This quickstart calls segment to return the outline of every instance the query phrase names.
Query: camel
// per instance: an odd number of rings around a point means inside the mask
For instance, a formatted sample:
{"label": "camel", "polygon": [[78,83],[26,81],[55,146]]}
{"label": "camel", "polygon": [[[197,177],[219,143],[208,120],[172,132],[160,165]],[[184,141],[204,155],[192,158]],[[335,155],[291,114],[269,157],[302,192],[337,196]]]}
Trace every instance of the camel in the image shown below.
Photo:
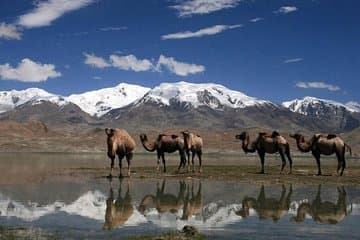
{"label": "camel", "polygon": [[[249,134],[245,131],[240,134],[236,135],[236,139],[241,140],[242,142],[242,148],[245,153],[251,152],[252,153],[256,151],[260,157],[261,165],[261,174],[264,174],[264,165],[265,153],[273,154],[279,152],[282,160],[282,164],[280,173],[282,173],[284,168],[286,164],[285,154],[289,162],[290,168],[289,174],[293,173],[292,172],[292,159],[290,155],[290,148],[289,144],[285,138],[275,131],[270,135],[266,133],[261,132],[258,136],[255,141],[250,143]],[[250,144],[250,149],[249,147]]]}
{"label": "camel", "polygon": [[313,135],[308,141],[305,141],[304,135],[297,133],[293,134],[290,134],[290,137],[294,138],[296,141],[298,149],[302,152],[307,152],[311,151],[313,156],[316,160],[318,171],[317,175],[321,175],[320,158],[321,154],[326,155],[331,155],[335,153],[338,161],[337,174],[340,170],[340,176],[342,176],[346,166],[345,157],[345,152],[347,147],[351,156],[351,150],[350,146],[345,143],[342,139],[334,134],[330,134],[326,135],[318,134]]}
{"label": "camel", "polygon": [[111,167],[109,175],[106,177],[110,178],[112,177],[112,173],[114,165],[114,161],[117,154],[118,155],[119,161],[120,174],[119,177],[122,177],[122,160],[125,155],[128,165],[128,176],[130,176],[131,172],[131,160],[133,157],[133,152],[136,146],[135,142],[131,136],[130,136],[126,130],[122,129],[111,129],[107,128],[106,127],[105,132],[107,135],[107,143],[108,149],[107,154],[108,156],[111,160]]}
{"label": "camel", "polygon": [[272,218],[273,221],[276,222],[280,219],[285,215],[286,215],[290,207],[292,191],[292,184],[287,195],[286,194],[286,189],[284,185],[282,185],[282,190],[280,199],[278,200],[274,198],[266,198],[264,186],[262,185],[259,195],[257,199],[250,197],[245,197],[242,202],[242,209],[235,213],[246,219],[249,215],[250,208],[254,209],[258,215],[260,219],[265,219]]}
{"label": "camel", "polygon": [[127,185],[127,190],[125,195],[123,199],[121,196],[121,180],[120,183],[117,199],[114,202],[114,194],[111,183],[111,179],[110,181],[110,191],[108,199],[106,201],[105,222],[103,226],[103,230],[111,230],[119,226],[121,226],[132,216],[134,209],[133,210],[132,200],[129,191],[129,181]]}
{"label": "camel", "polygon": [[345,217],[351,213],[351,209],[349,213],[346,205],[346,192],[344,187],[337,187],[338,193],[338,199],[336,204],[328,201],[322,201],[321,196],[321,185],[319,185],[316,197],[311,203],[301,203],[298,208],[296,216],[291,219],[297,222],[303,222],[305,218],[306,214],[310,215],[315,222],[319,223],[323,223],[336,224],[342,221]]}
{"label": "camel", "polygon": [[185,131],[181,132],[183,135],[185,146],[185,150],[187,154],[188,164],[188,171],[190,171],[190,150],[192,154],[192,160],[193,172],[195,172],[195,168],[194,161],[195,153],[198,157],[199,161],[199,173],[203,172],[202,171],[202,154],[203,142],[202,138],[198,135],[195,134],[188,131]]}
{"label": "camel", "polygon": [[190,187],[188,183],[187,188],[187,192],[185,196],[184,201],[183,214],[181,218],[183,220],[187,220],[193,216],[196,215],[201,214],[202,210],[202,199],[201,182],[199,182],[198,190],[195,196],[194,191],[194,183],[192,180],[191,189],[191,197],[190,194]]}
{"label": "camel", "polygon": [[154,206],[160,214],[161,213],[168,212],[175,213],[179,211],[184,205],[184,196],[186,188],[186,186],[184,182],[183,181],[179,181],[180,186],[178,196],[172,195],[174,194],[165,193],[164,194],[166,182],[164,178],[161,188],[160,189],[158,184],[157,187],[157,191],[155,196],[153,195],[148,195],[143,198],[139,206],[139,211],[143,214],[148,206]]}
{"label": "camel", "polygon": [[157,151],[157,169],[159,172],[160,166],[160,158],[162,158],[163,168],[164,166],[163,172],[166,173],[165,153],[172,153],[176,151],[178,151],[180,156],[180,163],[178,168],[178,172],[182,166],[185,167],[186,163],[185,151],[185,147],[184,140],[179,137],[176,135],[171,135],[159,134],[156,140],[152,142],[149,142],[146,134],[140,134],[140,139],[143,146],[146,150],[150,152]]}

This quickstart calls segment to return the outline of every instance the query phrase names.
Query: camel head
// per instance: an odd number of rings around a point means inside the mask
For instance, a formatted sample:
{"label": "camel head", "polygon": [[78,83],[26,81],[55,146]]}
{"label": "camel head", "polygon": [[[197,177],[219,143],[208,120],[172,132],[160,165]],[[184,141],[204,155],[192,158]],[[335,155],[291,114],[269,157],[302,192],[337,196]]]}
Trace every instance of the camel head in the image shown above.
{"label": "camel head", "polygon": [[110,128],[105,128],[105,132],[108,136],[112,136],[115,130]]}
{"label": "camel head", "polygon": [[148,140],[147,135],[143,133],[139,135],[141,141],[143,142]]}
{"label": "camel head", "polygon": [[235,136],[236,139],[244,141],[245,140],[249,137],[249,134],[245,131],[243,131],[243,132]]}
{"label": "camel head", "polygon": [[183,134],[184,138],[189,136],[190,134],[191,133],[187,130],[180,132]]}
{"label": "camel head", "polygon": [[296,216],[291,218],[291,221],[294,221],[300,223],[298,222],[303,222],[305,220],[306,214],[310,214],[311,212],[311,205],[308,203],[303,203],[298,207],[297,214]]}

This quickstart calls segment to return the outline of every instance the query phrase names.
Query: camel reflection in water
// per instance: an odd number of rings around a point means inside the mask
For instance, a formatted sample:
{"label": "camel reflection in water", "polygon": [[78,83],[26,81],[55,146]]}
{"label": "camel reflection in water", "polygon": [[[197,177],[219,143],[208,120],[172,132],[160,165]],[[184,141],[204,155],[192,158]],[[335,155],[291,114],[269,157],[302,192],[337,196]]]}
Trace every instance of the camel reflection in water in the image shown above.
{"label": "camel reflection in water", "polygon": [[290,207],[292,191],[292,185],[290,185],[288,195],[286,189],[284,185],[282,185],[282,190],[281,194],[280,199],[270,198],[266,198],[264,185],[262,185],[257,199],[250,197],[245,197],[242,202],[242,209],[236,212],[236,214],[242,216],[240,217],[246,218],[249,216],[249,212],[251,208],[255,210],[260,219],[267,219],[271,218],[275,223],[280,219],[285,215],[286,215]]}
{"label": "camel reflection in water", "polygon": [[165,193],[165,188],[166,182],[164,178],[161,189],[157,183],[157,188],[156,195],[146,195],[142,200],[139,207],[139,211],[143,214],[147,208],[151,207],[155,207],[159,213],[163,213],[168,212],[173,213],[177,213],[183,210],[183,213],[181,219],[186,220],[193,216],[201,213],[202,207],[201,183],[199,181],[198,190],[196,194],[194,192],[194,181],[186,184],[185,181],[179,181],[179,191],[177,196],[169,193]]}
{"label": "camel reflection in water", "polygon": [[336,203],[333,203],[329,201],[322,201],[321,196],[321,185],[318,186],[316,198],[310,203],[301,203],[298,208],[296,216],[291,219],[297,222],[303,222],[305,218],[306,214],[310,215],[315,222],[319,223],[323,223],[336,224],[342,221],[345,217],[351,213],[351,209],[348,213],[346,202],[346,192],[344,187],[337,187],[338,195],[338,199]]}
{"label": "camel reflection in water", "polygon": [[131,216],[133,214],[134,210],[130,193],[129,191],[130,185],[129,180],[127,183],[127,189],[124,197],[121,196],[122,188],[122,180],[120,180],[118,192],[118,195],[116,199],[114,199],[114,193],[111,180],[109,180],[110,186],[109,196],[106,201],[105,222],[103,226],[103,230],[110,230],[123,225]]}

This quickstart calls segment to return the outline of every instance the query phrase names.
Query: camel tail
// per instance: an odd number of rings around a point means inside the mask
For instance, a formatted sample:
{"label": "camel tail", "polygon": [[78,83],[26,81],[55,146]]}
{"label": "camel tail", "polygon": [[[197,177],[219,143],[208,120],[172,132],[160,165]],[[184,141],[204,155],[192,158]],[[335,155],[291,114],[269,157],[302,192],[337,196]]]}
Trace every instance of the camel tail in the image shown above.
{"label": "camel tail", "polygon": [[352,152],[351,148],[348,144],[344,143],[346,149],[347,148],[349,150],[350,156],[352,156]]}

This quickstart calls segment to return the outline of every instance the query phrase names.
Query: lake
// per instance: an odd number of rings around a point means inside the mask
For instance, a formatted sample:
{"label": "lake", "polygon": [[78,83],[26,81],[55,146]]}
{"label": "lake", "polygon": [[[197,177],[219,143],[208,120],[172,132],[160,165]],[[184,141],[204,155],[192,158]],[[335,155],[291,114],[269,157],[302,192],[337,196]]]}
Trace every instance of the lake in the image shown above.
{"label": "lake", "polygon": [[[134,177],[121,179],[113,178],[111,182],[106,178],[88,175],[86,177],[68,174],[54,174],[62,169],[86,167],[90,165],[94,167],[108,167],[108,163],[102,156],[86,157],[82,155],[62,154],[9,154],[1,154],[0,167],[3,171],[0,177],[0,226],[12,228],[16,227],[29,229],[35,234],[39,231],[58,238],[74,239],[119,238],[133,235],[156,234],[173,230],[181,230],[184,225],[193,225],[209,239],[289,239],[321,239],[358,238],[360,232],[358,225],[360,218],[360,188],[356,185],[314,184],[271,184],[245,183],[234,180],[217,180],[197,178],[163,178],[145,179]],[[139,161],[137,165],[155,165],[154,155],[146,155],[144,162]],[[229,162],[235,161],[229,158]]]}

